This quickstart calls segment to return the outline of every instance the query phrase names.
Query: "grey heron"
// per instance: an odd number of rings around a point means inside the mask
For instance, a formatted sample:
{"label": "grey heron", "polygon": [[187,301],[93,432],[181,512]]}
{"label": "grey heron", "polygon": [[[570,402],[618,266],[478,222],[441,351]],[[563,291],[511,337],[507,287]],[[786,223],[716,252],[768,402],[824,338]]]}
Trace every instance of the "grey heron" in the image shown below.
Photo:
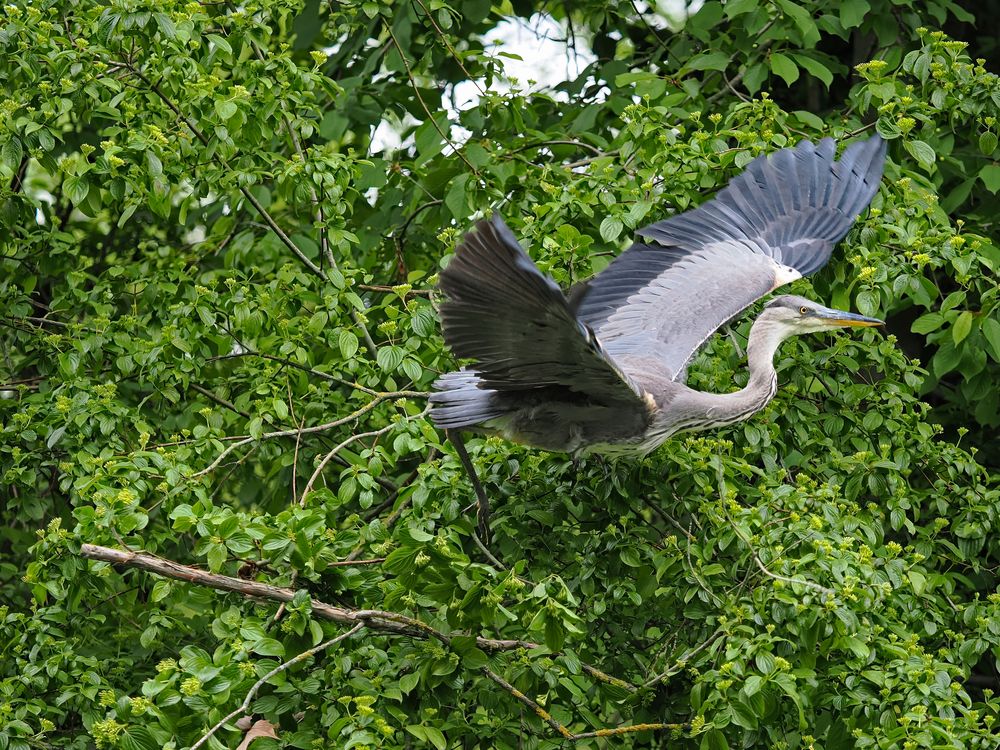
{"label": "grey heron", "polygon": [[696,208],[639,229],[637,241],[596,276],[566,294],[533,263],[499,215],[479,222],[462,240],[451,262],[439,275],[445,299],[440,309],[444,339],[457,357],[473,361],[466,368],[440,376],[431,397],[433,421],[448,432],[470,474],[480,502],[480,529],[485,532],[489,506],[457,431],[464,430],[497,435],[535,447],[582,456],[589,453],[646,455],[675,433],[713,428],[749,418],[773,399],[778,384],[772,358],[781,342],[791,336],[843,327],[882,325],[877,319],[826,307],[796,295],[771,299],[752,325],[746,348],[750,376],[745,388],[722,394],[701,392],[685,385],[687,362],[719,327],[780,286],[820,269],[878,190],[886,154],[886,142],[875,136],[848,146],[837,160],[835,141],[807,142],[756,158],[715,197]]}

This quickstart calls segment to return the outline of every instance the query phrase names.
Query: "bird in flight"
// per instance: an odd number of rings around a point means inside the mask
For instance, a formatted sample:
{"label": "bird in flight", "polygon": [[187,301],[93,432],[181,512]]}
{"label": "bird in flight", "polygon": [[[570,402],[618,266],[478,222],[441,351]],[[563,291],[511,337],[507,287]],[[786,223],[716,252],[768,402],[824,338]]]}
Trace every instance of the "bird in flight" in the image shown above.
{"label": "bird in flight", "polygon": [[457,357],[473,361],[466,368],[440,376],[431,399],[433,421],[447,430],[468,470],[471,466],[457,433],[461,430],[498,435],[529,446],[581,456],[589,453],[646,455],[675,433],[713,428],[749,418],[773,399],[778,385],[772,359],[780,343],[789,336],[850,326],[878,326],[882,321],[789,295],[772,298],[752,325],[747,345],[749,380],[744,388],[724,395],[694,390],[685,384],[688,361],[720,326],[775,289],[820,269],[879,189],[887,144],[877,135],[848,146],[837,160],[835,141],[807,142],[755,159],[714,198],[696,208],[641,228],[636,242],[594,277],[566,294],[536,267],[500,216],[480,221],[462,240],[453,259],[439,277],[445,299],[440,309],[444,339]]}

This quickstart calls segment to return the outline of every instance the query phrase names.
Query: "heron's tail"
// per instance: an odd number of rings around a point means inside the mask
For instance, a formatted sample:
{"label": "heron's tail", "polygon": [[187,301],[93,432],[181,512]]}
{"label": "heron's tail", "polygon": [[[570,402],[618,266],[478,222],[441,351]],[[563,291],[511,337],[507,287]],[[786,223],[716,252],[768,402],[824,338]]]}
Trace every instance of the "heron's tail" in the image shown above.
{"label": "heron's tail", "polygon": [[505,411],[502,407],[496,391],[480,386],[480,378],[474,370],[461,370],[443,374],[434,384],[435,392],[429,397],[432,405],[431,418],[440,428],[449,429],[478,426],[487,421],[504,415]]}

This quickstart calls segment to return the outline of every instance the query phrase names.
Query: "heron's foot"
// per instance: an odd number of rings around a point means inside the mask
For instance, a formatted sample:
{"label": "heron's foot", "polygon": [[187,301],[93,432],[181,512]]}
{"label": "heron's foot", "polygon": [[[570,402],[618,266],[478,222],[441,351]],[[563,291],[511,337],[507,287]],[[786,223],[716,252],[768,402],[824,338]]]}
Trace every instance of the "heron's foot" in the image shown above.
{"label": "heron's foot", "polygon": [[477,531],[481,540],[485,544],[489,544],[492,540],[492,534],[490,526],[490,520],[491,516],[489,500],[484,491],[482,496],[478,498],[477,509]]}

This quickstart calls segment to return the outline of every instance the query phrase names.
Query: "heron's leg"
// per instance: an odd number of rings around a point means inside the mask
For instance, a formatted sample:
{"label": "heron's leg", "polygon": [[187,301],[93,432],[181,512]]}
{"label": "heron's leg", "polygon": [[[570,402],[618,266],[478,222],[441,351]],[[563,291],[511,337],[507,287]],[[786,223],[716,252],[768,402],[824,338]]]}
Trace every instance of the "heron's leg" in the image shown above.
{"label": "heron's leg", "polygon": [[446,436],[453,444],[474,488],[478,503],[477,518],[478,533],[484,542],[488,542],[490,537],[490,505],[489,500],[469,456],[459,431],[455,429],[448,429],[444,431]]}

